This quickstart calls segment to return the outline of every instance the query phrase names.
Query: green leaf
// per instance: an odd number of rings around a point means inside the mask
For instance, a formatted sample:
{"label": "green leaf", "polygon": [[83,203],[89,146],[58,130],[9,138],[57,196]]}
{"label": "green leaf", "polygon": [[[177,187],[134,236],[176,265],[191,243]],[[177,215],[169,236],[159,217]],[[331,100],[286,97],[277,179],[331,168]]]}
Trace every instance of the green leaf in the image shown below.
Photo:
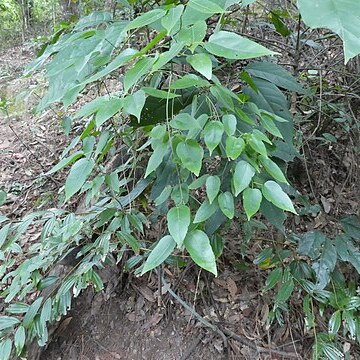
{"label": "green leaf", "polygon": [[265,129],[271,134],[280,138],[284,138],[283,137],[280,131],[275,124],[273,118],[267,114],[263,112],[259,118],[260,122]]}
{"label": "green leaf", "polygon": [[267,151],[265,146],[261,139],[253,133],[253,135],[252,133],[248,142],[251,148],[254,150],[258,153],[266,157],[267,157]]}
{"label": "green leaf", "polygon": [[262,188],[262,193],[267,200],[272,203],[279,208],[283,210],[291,212],[295,214],[297,214],[292,203],[292,202],[288,196],[276,182],[270,180],[265,183]]}
{"label": "green leaf", "polygon": [[161,25],[167,30],[167,34],[170,34],[173,29],[179,22],[184,9],[184,5],[177,5],[179,6],[171,7],[166,16],[161,19]]}
{"label": "green leaf", "polygon": [[172,189],[171,185],[166,185],[163,190],[160,194],[154,201],[155,205],[158,206],[165,202],[169,197],[172,191]]}
{"label": "green leaf", "polygon": [[197,223],[199,223],[204,221],[211,217],[219,207],[217,201],[214,201],[210,204],[208,200],[205,200],[199,208],[195,215],[194,221],[192,222]]}
{"label": "green leaf", "polygon": [[166,11],[162,9],[158,8],[149,11],[139,16],[133,20],[125,27],[125,31],[126,31],[143,27],[151,24],[162,18],[166,15]]}
{"label": "green leaf", "polygon": [[12,327],[15,325],[20,323],[20,320],[16,318],[7,316],[0,316],[0,331],[1,331],[8,328]]}
{"label": "green leaf", "polygon": [[212,15],[218,13],[223,13],[224,9],[211,0],[190,0],[188,4],[189,7],[201,13],[208,14]]}
{"label": "green leaf", "polygon": [[330,276],[334,269],[337,261],[337,254],[336,249],[333,243],[328,238],[322,249],[320,258],[311,265],[314,270],[316,275],[317,280],[316,285],[316,290],[322,290],[326,287],[330,280]]}
{"label": "green leaf", "polygon": [[360,7],[358,1],[348,0],[298,0],[298,5],[302,18],[306,25],[312,28],[328,28],[340,36],[344,43],[345,63],[360,53],[360,27],[358,27],[360,15]]}
{"label": "green leaf", "polygon": [[163,160],[164,156],[165,156],[169,146],[169,142],[164,142],[161,140],[153,140],[153,146],[154,150],[152,154],[149,159],[145,174],[145,178],[158,168]]}
{"label": "green leaf", "polygon": [[243,195],[243,204],[245,212],[247,216],[248,220],[255,214],[257,213],[260,207],[262,199],[262,195],[260,190],[258,189],[254,189],[248,188],[244,190]]}
{"label": "green leaf", "polygon": [[265,283],[265,287],[264,291],[268,291],[274,287],[280,280],[282,278],[283,272],[282,268],[280,267],[275,269],[268,275],[268,276]]}
{"label": "green leaf", "polygon": [[317,230],[315,231],[307,232],[301,236],[300,236],[298,240],[299,244],[299,249],[298,247],[299,254],[303,255],[308,256],[313,260],[314,260],[320,256],[321,251],[323,244],[327,241],[329,241],[322,232],[321,232]]}
{"label": "green leaf", "polygon": [[146,100],[145,93],[143,90],[138,90],[138,91],[131,95],[127,95],[124,100],[124,104],[123,104],[125,112],[136,117],[139,123],[140,121],[140,116]]}
{"label": "green leaf", "polygon": [[202,166],[202,162],[204,154],[202,147],[194,140],[188,140],[179,143],[176,148],[176,152],[185,168],[192,172],[198,177]]}
{"label": "green leaf", "polygon": [[261,162],[265,169],[275,180],[288,184],[288,182],[279,166],[274,162],[270,159],[260,154],[259,158],[260,162]]}
{"label": "green leaf", "polygon": [[2,206],[5,202],[7,197],[7,193],[5,191],[1,190],[0,191],[0,206]]}
{"label": "green leaf", "polygon": [[166,235],[161,239],[159,241],[149,255],[146,260],[143,267],[141,274],[142,275],[151,270],[162,264],[175,249],[176,243],[170,235]]}
{"label": "green leaf", "polygon": [[77,152],[68,157],[64,158],[58,163],[49,171],[45,174],[48,175],[49,175],[58,171],[71,164],[80,158],[84,156],[84,155],[83,151],[77,151]]}
{"label": "green leaf", "polygon": [[227,135],[230,136],[234,135],[237,125],[237,120],[234,114],[226,114],[222,116],[222,120],[224,127],[224,129]]}
{"label": "green leaf", "polygon": [[329,333],[332,334],[336,335],[338,332],[340,328],[342,320],[341,319],[341,312],[340,310],[336,310],[332,315],[329,321]]}
{"label": "green leaf", "polygon": [[224,241],[223,237],[218,234],[214,234],[210,239],[210,243],[214,254],[216,258],[218,258],[222,255],[224,247]]}
{"label": "green leaf", "polygon": [[248,187],[252,179],[255,174],[255,170],[250,164],[245,161],[241,160],[237,164],[235,168],[234,174],[232,179],[234,188],[234,193],[235,197],[239,195],[242,191]]}
{"label": "green leaf", "polygon": [[221,182],[220,178],[216,175],[215,176],[211,176],[207,177],[206,182],[206,190],[207,196],[209,200],[209,203],[212,204],[212,203],[217,196],[219,192],[220,188]]}
{"label": "green leaf", "polygon": [[163,67],[175,57],[177,56],[184,47],[184,43],[182,42],[175,42],[171,45],[169,50],[160,54],[156,62],[154,63],[152,71],[156,71],[162,68]]}
{"label": "green leaf", "polygon": [[285,229],[283,224],[286,218],[284,211],[275,206],[270,202],[263,198],[261,202],[260,210],[261,212],[270,223],[283,234],[285,235]]}
{"label": "green leaf", "polygon": [[1,248],[5,242],[10,230],[11,225],[10,223],[0,228],[0,250]]}
{"label": "green leaf", "polygon": [[135,49],[127,48],[114,58],[106,67],[89,78],[85,80],[84,84],[87,84],[98,80],[104,77],[125,64],[126,63],[138,53]]}
{"label": "green leaf", "polygon": [[181,113],[177,115],[170,121],[170,126],[175,129],[184,130],[200,129],[199,125],[195,118],[190,115],[191,114],[185,113]]}
{"label": "green leaf", "polygon": [[65,183],[65,200],[67,200],[71,197],[78,191],[79,191],[92,171],[95,165],[94,160],[90,159],[82,158],[75,163],[72,167],[68,176]]}
{"label": "green leaf", "polygon": [[201,53],[197,54],[191,55],[187,57],[187,61],[192,67],[206,78],[210,80],[212,76],[212,62],[209,56],[205,53]]}
{"label": "green leaf", "polygon": [[120,111],[123,106],[123,99],[115,98],[110,98],[108,99],[103,101],[96,114],[95,119],[95,123],[98,129],[106,120],[110,119],[113,116]]}
{"label": "green leaf", "polygon": [[31,325],[35,317],[36,316],[41,305],[43,300],[43,297],[39,297],[31,304],[23,319],[22,325],[26,328],[29,328]]}
{"label": "green leaf", "polygon": [[210,176],[207,174],[205,174],[195,180],[189,185],[189,189],[192,190],[198,189],[199,188],[205,184],[207,179]]}
{"label": "green leaf", "polygon": [[208,81],[200,78],[197,75],[193,74],[187,74],[173,82],[170,87],[170,89],[184,89],[197,86],[201,87],[205,87],[210,85]]}
{"label": "green leaf", "polygon": [[225,31],[220,31],[210,36],[208,43],[205,44],[205,49],[211,53],[217,56],[222,57],[229,59],[246,59],[264,56],[269,55],[273,55],[278,54],[246,38],[234,33]]}
{"label": "green leaf", "polygon": [[256,62],[252,63],[245,67],[246,71],[251,75],[268,81],[276,85],[281,88],[291,91],[300,93],[304,93],[305,91],[298,83],[296,80],[285,68],[274,63],[264,61],[262,62]]}
{"label": "green leaf", "polygon": [[226,140],[225,146],[225,150],[226,154],[231,160],[235,160],[240,156],[242,152],[245,148],[245,142],[242,138],[238,138],[234,136],[229,136]]}
{"label": "green leaf", "polygon": [[235,210],[234,205],[234,201],[233,196],[230,192],[226,192],[221,194],[218,196],[218,203],[221,210],[226,217],[230,219],[233,219]]}
{"label": "green leaf", "polygon": [[118,236],[126,242],[136,254],[138,254],[140,250],[140,244],[139,240],[129,233],[125,231],[120,231],[119,233],[118,231]]}
{"label": "green leaf", "polygon": [[292,116],[288,109],[289,107],[287,99],[275,84],[263,79],[254,77],[253,80],[256,86],[257,90],[256,92],[249,88],[244,89],[245,93],[250,96],[252,102],[256,104],[258,108],[264,110],[277,120],[277,116],[288,121],[284,122],[279,122],[277,125],[285,141],[290,147],[289,151],[293,152],[293,140],[294,130]]}
{"label": "green leaf", "polygon": [[204,269],[212,273],[217,277],[217,271],[215,258],[208,236],[203,231],[199,230],[194,230],[187,235],[184,242],[186,248],[194,262],[199,266]]}
{"label": "green leaf", "polygon": [[142,76],[143,76],[149,72],[156,60],[156,58],[152,57],[145,57],[141,59],[134,65],[134,66],[125,72],[124,81],[124,92],[128,92],[130,88],[138,82]]}
{"label": "green leaf", "polygon": [[26,338],[25,328],[23,326],[19,326],[15,334],[14,339],[14,343],[16,350],[17,357],[18,356],[20,356],[24,347]]}
{"label": "green leaf", "polygon": [[278,303],[285,303],[290,297],[294,289],[294,283],[293,279],[288,279],[290,280],[285,281],[280,288],[275,298],[275,302]]}
{"label": "green leaf", "polygon": [[353,244],[351,238],[345,235],[338,235],[335,239],[335,244],[337,252],[342,261],[346,261],[350,263],[355,268],[358,273],[360,273],[360,252],[358,248]]}
{"label": "green leaf", "polygon": [[343,227],[346,234],[350,236],[356,240],[360,240],[360,219],[358,216],[354,215],[350,215],[341,219],[341,223]]}
{"label": "green leaf", "polygon": [[5,339],[7,340],[3,340],[0,344],[0,352],[1,360],[9,360],[10,358],[12,346],[12,342],[11,339]]}
{"label": "green leaf", "polygon": [[181,204],[187,203],[189,199],[189,192],[188,185],[184,183],[182,184],[175,185],[172,191],[171,196],[171,198],[174,202],[176,207],[177,206]]}
{"label": "green leaf", "polygon": [[169,210],[167,217],[168,227],[170,234],[173,238],[177,244],[180,249],[187,234],[190,223],[190,209],[185,205],[180,205]]}
{"label": "green leaf", "polygon": [[156,98],[165,99],[172,99],[182,96],[171,92],[157,89],[156,88],[148,87],[142,87],[142,89],[146,94]]}
{"label": "green leaf", "polygon": [[211,121],[205,126],[204,131],[204,139],[205,143],[209,150],[210,154],[211,155],[213,151],[219,144],[221,142],[222,136],[224,132],[224,125],[219,121]]}
{"label": "green leaf", "polygon": [[272,11],[271,12],[271,22],[274,24],[276,31],[280,34],[285,37],[289,36],[291,33],[291,32],[287,26],[285,24],[280,16],[276,13]]}

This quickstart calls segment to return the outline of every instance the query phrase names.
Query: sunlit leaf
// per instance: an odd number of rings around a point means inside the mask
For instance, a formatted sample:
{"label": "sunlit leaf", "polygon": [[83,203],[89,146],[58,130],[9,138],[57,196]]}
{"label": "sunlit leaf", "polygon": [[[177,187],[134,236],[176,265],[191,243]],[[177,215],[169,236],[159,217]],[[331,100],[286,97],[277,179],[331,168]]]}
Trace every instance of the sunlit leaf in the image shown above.
{"label": "sunlit leaf", "polygon": [[186,248],[194,262],[202,268],[212,273],[217,277],[217,271],[215,258],[208,236],[203,231],[199,230],[194,230],[187,235],[184,242]]}

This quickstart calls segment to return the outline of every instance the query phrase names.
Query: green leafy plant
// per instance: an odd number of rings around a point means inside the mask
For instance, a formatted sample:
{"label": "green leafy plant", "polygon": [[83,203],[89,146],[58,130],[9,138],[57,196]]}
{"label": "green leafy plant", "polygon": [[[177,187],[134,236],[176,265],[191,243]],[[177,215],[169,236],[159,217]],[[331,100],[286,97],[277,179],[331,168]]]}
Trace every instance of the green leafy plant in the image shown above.
{"label": "green leafy plant", "polygon": [[[69,131],[76,125],[77,131],[57,164],[46,175],[70,168],[61,195],[61,202],[68,203],[80,194],[83,200],[81,208],[74,212],[60,208],[32,213],[12,224],[3,214],[0,218],[0,268],[7,315],[0,317],[0,355],[7,360],[12,353],[21,356],[25,350],[25,342],[36,338],[41,347],[48,341],[48,323],[58,319],[70,309],[72,298],[90,285],[101,291],[104,285],[97,271],[108,263],[124,261],[124,269],[142,275],[166,262],[183,266],[184,260],[176,255],[186,251],[198,266],[217,276],[216,258],[220,257],[224,242],[219,233],[221,226],[234,218],[250,220],[259,212],[283,233],[285,212],[297,213],[289,195],[294,193],[286,176],[284,165],[297,155],[293,143],[293,123],[284,91],[304,93],[303,89],[286,70],[273,62],[276,53],[240,35],[226,25],[230,7],[235,4],[247,5],[255,1],[228,1],[190,0],[184,5],[177,1],[168,1],[129,20],[117,20],[108,12],[95,12],[82,19],[73,27],[65,27],[43,48],[38,57],[27,69],[27,74],[44,67],[49,85],[48,92],[39,104],[38,111],[58,102],[66,108],[78,101],[84,91],[96,86],[99,94],[79,109],[72,118],[63,121]],[[355,265],[357,260],[349,240],[341,249],[326,241],[318,234],[306,235],[299,243],[313,262],[312,267],[305,262],[292,261],[289,266],[282,266],[284,260],[290,256],[287,248],[275,253],[270,247],[259,254],[256,263],[268,262],[277,267],[269,274],[265,290],[280,286],[270,318],[279,320],[296,286],[302,286],[309,295],[306,301],[321,298],[332,304],[325,289],[330,281],[338,256]],[[220,71],[236,61],[259,58],[265,56],[265,61],[251,62],[243,67],[241,90],[235,92],[223,84]],[[23,251],[18,243],[29,227],[41,225],[42,230],[40,240],[30,246],[27,259],[15,266],[16,257]],[[61,276],[50,273],[54,264],[74,251],[78,260],[76,266]],[[145,240],[145,228],[160,217],[166,218],[166,229],[152,242]],[[350,319],[356,307],[347,310],[342,307],[336,309],[331,321],[332,334],[338,331],[339,316]],[[41,290],[41,295],[29,305],[24,300]],[[109,91],[107,84],[109,78],[117,79],[117,87]],[[307,244],[311,241],[318,252],[313,256]],[[124,258],[124,251],[132,250],[132,256]],[[298,265],[302,268],[303,277],[296,270]]]}

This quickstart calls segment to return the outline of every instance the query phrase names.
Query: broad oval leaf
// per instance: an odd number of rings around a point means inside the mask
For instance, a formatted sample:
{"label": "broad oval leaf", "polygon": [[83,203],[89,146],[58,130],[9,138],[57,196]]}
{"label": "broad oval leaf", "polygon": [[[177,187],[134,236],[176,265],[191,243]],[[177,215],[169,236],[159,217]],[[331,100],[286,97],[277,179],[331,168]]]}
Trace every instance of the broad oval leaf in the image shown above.
{"label": "broad oval leaf", "polygon": [[202,166],[202,162],[204,154],[202,147],[194,140],[190,139],[185,141],[178,144],[176,148],[176,152],[185,168],[192,172],[198,177]]}
{"label": "broad oval leaf", "polygon": [[243,204],[245,212],[249,221],[254,214],[256,214],[260,207],[262,199],[262,195],[261,190],[257,189],[248,188],[244,190],[243,195]]}
{"label": "broad oval leaf", "polygon": [[125,112],[136,117],[138,121],[139,122],[140,122],[140,118],[141,112],[145,104],[146,96],[145,97],[145,92],[142,90],[138,90],[138,91],[131,95],[127,95],[124,99],[123,107]]}
{"label": "broad oval leaf", "polygon": [[314,28],[324,27],[331,30],[340,36],[344,43],[345,63],[350,59],[360,53],[360,26],[359,28],[360,9],[359,2],[355,0],[298,0],[298,6],[303,19],[307,26]]}
{"label": "broad oval leaf", "polygon": [[218,203],[221,210],[226,217],[230,219],[233,219],[235,210],[234,205],[234,200],[233,196],[230,192],[226,192],[221,194],[218,196]]}
{"label": "broad oval leaf", "polygon": [[159,241],[149,255],[144,264],[141,274],[142,275],[151,270],[155,268],[164,262],[173,251],[175,249],[176,243],[170,235],[166,235],[161,239]]}
{"label": "broad oval leaf", "polygon": [[219,144],[221,142],[222,136],[224,132],[224,125],[219,121],[212,121],[207,124],[204,129],[204,139],[205,143],[209,150],[210,154],[211,155],[213,151]]}
{"label": "broad oval leaf", "polygon": [[167,215],[168,229],[170,234],[177,244],[178,248],[182,248],[181,247],[188,231],[190,223],[190,209],[185,205],[181,205],[170,209]]}
{"label": "broad oval leaf", "polygon": [[251,148],[257,152],[258,153],[266,157],[267,157],[267,151],[265,146],[263,142],[259,137],[254,135],[255,134],[251,134],[251,136],[248,142]]}
{"label": "broad oval leaf", "polygon": [[177,115],[170,121],[170,126],[175,129],[184,130],[189,130],[196,129],[196,128],[200,129],[198,123],[195,119],[194,117],[187,113],[181,113]]}
{"label": "broad oval leaf", "polygon": [[235,132],[237,127],[237,120],[234,114],[226,114],[222,116],[222,122],[224,126],[224,129],[227,135],[230,136],[234,135]]}
{"label": "broad oval leaf", "polygon": [[195,215],[194,221],[192,222],[197,223],[199,223],[204,221],[210,218],[216,211],[219,207],[217,202],[216,200],[211,203],[213,204],[210,204],[208,200],[205,200],[199,208]]}
{"label": "broad oval leaf", "polygon": [[166,11],[162,9],[158,8],[149,11],[139,16],[133,20],[125,27],[125,31],[131,30],[137,28],[143,27],[147,25],[151,24],[158,20],[162,18],[166,15]]}
{"label": "broad oval leaf", "polygon": [[[165,155],[168,148],[169,144],[168,142],[164,142],[161,140],[154,140],[153,143],[154,151],[153,152],[149,159],[145,174],[145,178],[149,175],[159,167]],[[155,142],[157,146],[154,146]]]}
{"label": "broad oval leaf", "polygon": [[284,183],[288,184],[288,182],[279,166],[274,162],[270,159],[260,154],[259,158],[260,162],[261,162],[265,169],[274,179]]}
{"label": "broad oval leaf", "polygon": [[245,161],[241,160],[236,165],[232,181],[233,181],[234,193],[235,196],[238,196],[242,191],[248,187],[252,179],[255,174],[255,170],[250,164]]}
{"label": "broad oval leaf", "polygon": [[215,258],[208,236],[203,231],[199,230],[194,230],[187,235],[185,239],[184,244],[186,248],[194,262],[202,268],[212,273],[217,277],[217,271]]}
{"label": "broad oval leaf", "polygon": [[170,8],[166,16],[161,19],[161,25],[166,29],[168,34],[170,34],[175,26],[176,26],[175,31],[178,27],[177,25],[179,22],[184,9],[184,5],[179,5],[174,7]]}
{"label": "broad oval leaf", "polygon": [[231,160],[235,160],[240,156],[242,152],[245,148],[245,141],[241,138],[239,138],[234,136],[230,136],[226,139],[225,146],[225,150],[227,157],[231,159]]}
{"label": "broad oval leaf", "polygon": [[278,54],[250,40],[235,33],[224,31],[220,31],[210,36],[208,43],[205,44],[205,49],[211,53],[217,56],[222,57],[229,59],[246,59],[269,55],[273,55]]}
{"label": "broad oval leaf", "polygon": [[124,92],[127,93],[131,87],[137,83],[141,77],[148,73],[149,71],[152,67],[156,60],[156,58],[152,57],[145,57],[141,59],[132,67],[133,68],[127,70],[124,77]]}
{"label": "broad oval leaf", "polygon": [[192,67],[206,78],[210,80],[212,76],[212,62],[209,56],[205,53],[201,53],[197,54],[191,55],[187,57],[187,61]]}
{"label": "broad oval leaf", "polygon": [[95,165],[94,160],[90,159],[82,158],[75,163],[72,167],[68,176],[65,183],[65,200],[67,200],[71,197],[78,191],[79,191],[92,171]]}
{"label": "broad oval leaf", "polygon": [[223,13],[224,9],[217,4],[216,2],[209,0],[190,0],[188,4],[189,8],[191,8],[199,12],[204,14],[208,14],[212,15],[218,13]]}
{"label": "broad oval leaf", "polygon": [[216,175],[215,176],[211,176],[207,177],[206,182],[206,191],[208,199],[210,204],[212,204],[212,203],[218,194],[220,189],[221,182],[220,178]]}
{"label": "broad oval leaf", "polygon": [[295,210],[291,200],[287,194],[283,191],[280,185],[275,182],[270,180],[265,183],[262,188],[262,193],[267,200],[272,203],[279,208],[283,210],[291,212],[295,214],[297,214],[296,210]]}

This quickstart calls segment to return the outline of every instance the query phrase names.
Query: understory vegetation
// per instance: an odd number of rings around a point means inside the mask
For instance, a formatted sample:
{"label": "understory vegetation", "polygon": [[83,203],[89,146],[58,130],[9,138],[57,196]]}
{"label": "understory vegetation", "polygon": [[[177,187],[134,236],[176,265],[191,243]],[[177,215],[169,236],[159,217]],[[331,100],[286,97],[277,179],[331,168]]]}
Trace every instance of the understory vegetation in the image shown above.
{"label": "understory vegetation", "polygon": [[[301,317],[304,334],[311,336],[313,359],[348,359],[360,342],[360,297],[358,285],[360,266],[360,222],[356,207],[338,207],[343,191],[358,174],[360,97],[359,93],[360,7],[356,0],[285,0],[279,1],[253,0],[123,1],[104,4],[81,2],[74,17],[61,18],[62,3],[52,4],[53,32],[45,37],[34,37],[32,43],[38,54],[25,71],[27,78],[40,73],[46,78],[47,88],[36,109],[38,113],[48,109],[56,113],[68,141],[57,164],[42,175],[48,178],[57,173],[65,174],[56,198],[56,206],[32,211],[20,218],[0,212],[0,288],[5,310],[0,317],[0,360],[26,356],[26,345],[35,339],[41,347],[49,341],[48,325],[57,321],[71,309],[73,299],[90,286],[101,292],[104,286],[98,271],[115,263],[124,271],[139,277],[154,271],[165,282],[167,268],[184,269],[192,263],[217,277],[231,261],[231,250],[237,248],[237,272],[254,267],[263,273],[262,295],[270,297],[266,324],[281,326],[290,318]],[[316,192],[309,169],[310,144],[317,143],[317,149],[335,149],[340,185],[332,184],[340,196],[334,199]],[[22,21],[20,4],[7,0],[0,4],[0,17],[6,33]],[[70,256],[75,257],[75,264],[69,272],[60,276],[51,273],[55,264]],[[49,19],[49,7],[33,1],[33,22]],[[29,229],[35,229],[40,233],[37,241],[23,245]],[[0,110],[8,115],[12,99],[0,98]],[[326,77],[325,61],[333,70],[338,69],[338,76]],[[7,202],[7,189],[0,189],[0,206]],[[352,190],[352,201],[358,203],[356,185]]]}

